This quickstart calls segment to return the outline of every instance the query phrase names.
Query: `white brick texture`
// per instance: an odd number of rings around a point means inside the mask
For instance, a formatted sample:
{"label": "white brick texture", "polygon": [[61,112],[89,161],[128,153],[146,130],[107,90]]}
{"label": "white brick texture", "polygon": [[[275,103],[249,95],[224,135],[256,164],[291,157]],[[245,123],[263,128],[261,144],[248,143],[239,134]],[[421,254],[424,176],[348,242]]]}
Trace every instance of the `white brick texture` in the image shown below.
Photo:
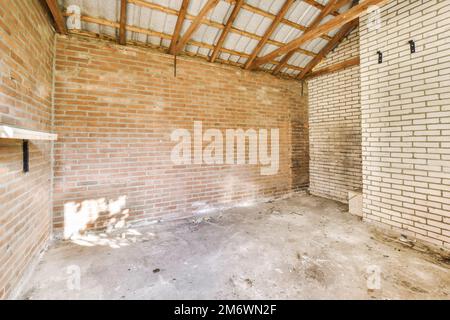
{"label": "white brick texture", "polygon": [[[418,239],[443,247],[450,248],[450,60],[449,56],[450,42],[450,11],[449,0],[392,0],[381,8],[381,28],[369,28],[368,16],[361,17],[360,22],[362,137],[364,212],[365,220],[386,226]],[[415,40],[417,53],[410,53],[409,40]],[[384,60],[382,64],[378,63],[377,50],[382,51]]]}
{"label": "white brick texture", "polygon": [[[309,105],[310,164],[310,193],[344,202],[347,202],[348,191],[362,188],[361,150],[360,83],[359,67],[355,66],[338,72],[313,78],[308,81]],[[346,39],[317,66],[318,69],[344,61],[359,55],[359,35],[358,30],[354,30]]]}

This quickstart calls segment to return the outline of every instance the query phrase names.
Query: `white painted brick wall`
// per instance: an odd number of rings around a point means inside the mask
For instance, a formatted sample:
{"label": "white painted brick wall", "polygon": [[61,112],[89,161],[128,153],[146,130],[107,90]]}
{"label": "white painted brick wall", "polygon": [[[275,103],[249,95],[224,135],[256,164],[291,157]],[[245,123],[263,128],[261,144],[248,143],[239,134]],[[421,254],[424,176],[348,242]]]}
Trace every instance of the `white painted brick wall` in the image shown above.
{"label": "white painted brick wall", "polygon": [[[357,66],[334,73],[313,78],[308,81],[309,105],[310,162],[310,193],[344,202],[347,202],[348,191],[362,188],[361,149],[360,86],[359,67]],[[344,61],[359,55],[359,35],[358,30],[354,30],[347,38],[315,68],[318,69]]]}
{"label": "white painted brick wall", "polygon": [[[381,28],[377,30],[368,29],[367,15],[360,18],[361,84],[363,167],[364,219],[400,231],[405,234],[436,245],[450,248],[450,40],[450,0],[392,0],[381,8]],[[416,42],[416,53],[410,54],[409,39]],[[384,63],[378,64],[377,50],[383,51]]]}

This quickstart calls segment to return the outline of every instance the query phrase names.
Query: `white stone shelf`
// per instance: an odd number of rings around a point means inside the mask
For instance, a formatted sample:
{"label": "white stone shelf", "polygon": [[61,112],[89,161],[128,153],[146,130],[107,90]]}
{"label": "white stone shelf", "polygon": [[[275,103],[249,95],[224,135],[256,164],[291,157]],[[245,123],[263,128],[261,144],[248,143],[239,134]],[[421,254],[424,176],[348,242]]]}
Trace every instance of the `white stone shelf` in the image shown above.
{"label": "white stone shelf", "polygon": [[55,134],[44,132],[25,129],[13,127],[5,125],[0,125],[0,138],[9,139],[32,140],[50,140],[52,141],[57,140],[57,134]]}

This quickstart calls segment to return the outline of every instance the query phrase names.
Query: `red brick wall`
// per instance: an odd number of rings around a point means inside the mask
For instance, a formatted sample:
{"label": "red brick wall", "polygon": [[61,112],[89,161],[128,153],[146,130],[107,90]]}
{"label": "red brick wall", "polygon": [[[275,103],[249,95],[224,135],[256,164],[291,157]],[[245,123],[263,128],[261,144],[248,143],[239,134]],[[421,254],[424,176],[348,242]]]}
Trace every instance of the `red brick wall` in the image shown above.
{"label": "red brick wall", "polygon": [[[52,71],[54,46],[54,34],[49,18],[38,0],[0,0],[0,123],[30,129],[49,131],[51,126]],[[15,290],[24,276],[33,264],[49,237],[51,229],[51,143],[30,141],[30,172],[26,174],[22,172],[22,141],[14,140],[0,139],[0,299],[14,296]]]}
{"label": "red brick wall", "polygon": [[[222,66],[184,57],[178,59],[177,78],[173,74],[173,57],[147,49],[130,47],[124,48],[110,42],[72,36],[57,38],[55,100],[55,126],[60,138],[55,146],[54,227],[60,230],[64,225],[64,213],[71,212],[88,224],[88,228],[101,228],[115,225],[122,220],[150,220],[190,216],[220,207],[282,195],[308,184],[307,127],[306,103],[301,94],[301,83],[278,79],[268,74],[242,71],[234,67]],[[204,128],[280,129],[280,168],[277,175],[261,176],[258,165],[193,165],[175,166],[170,159],[171,150],[176,143],[170,140],[171,131],[178,128],[192,129],[195,120],[202,120]]]}

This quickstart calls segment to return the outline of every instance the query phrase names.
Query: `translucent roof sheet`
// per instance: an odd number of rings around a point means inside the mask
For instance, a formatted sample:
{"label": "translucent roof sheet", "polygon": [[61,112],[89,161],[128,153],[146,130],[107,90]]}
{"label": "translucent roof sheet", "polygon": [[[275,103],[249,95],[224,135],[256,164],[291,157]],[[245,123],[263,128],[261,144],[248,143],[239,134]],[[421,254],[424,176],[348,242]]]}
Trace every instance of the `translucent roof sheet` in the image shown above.
{"label": "translucent roof sheet", "polygon": [[[219,62],[244,65],[253,52],[266,31],[271,25],[273,20],[284,4],[285,0],[245,0],[223,44],[218,56]],[[127,25],[134,27],[132,31],[128,30],[126,34],[127,41],[132,41],[154,46],[166,48],[170,46],[182,0],[128,0],[127,13]],[[70,5],[76,5],[81,8],[82,20],[82,30],[93,33],[117,38],[120,16],[120,0],[57,0],[65,12]],[[187,53],[207,57],[211,56],[235,5],[235,0],[220,0],[216,6],[206,15],[183,50]],[[320,9],[304,1],[299,0],[293,3],[257,56],[261,57],[302,35],[306,29],[320,13]],[[294,77],[311,60],[313,55],[321,51],[328,41],[324,36],[305,43],[289,60],[281,71]],[[180,37],[184,34],[208,0],[190,0]],[[283,57],[279,57],[259,68],[272,71]],[[351,0],[339,10],[340,14],[350,8]],[[314,0],[318,4],[323,6],[327,4],[329,0]],[[334,16],[328,15],[321,23],[328,21]],[[332,36],[339,30],[334,30],[327,35]],[[87,21],[86,17],[93,18]]]}

